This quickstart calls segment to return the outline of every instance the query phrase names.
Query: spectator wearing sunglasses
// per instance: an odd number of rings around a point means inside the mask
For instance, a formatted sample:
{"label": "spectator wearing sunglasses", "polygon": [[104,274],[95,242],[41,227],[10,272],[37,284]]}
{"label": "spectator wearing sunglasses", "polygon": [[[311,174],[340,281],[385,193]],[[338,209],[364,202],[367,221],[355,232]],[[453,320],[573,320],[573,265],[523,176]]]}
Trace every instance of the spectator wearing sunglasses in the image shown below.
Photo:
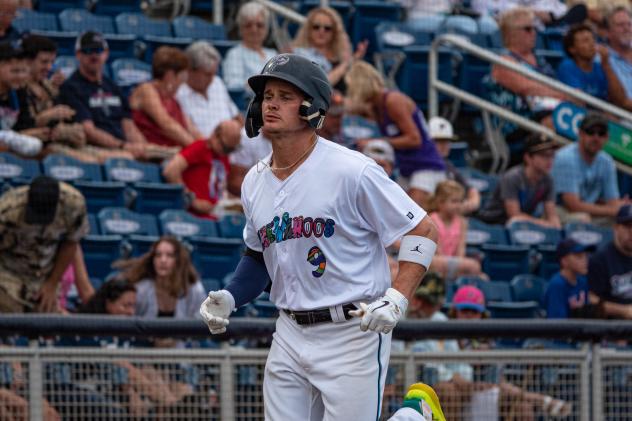
{"label": "spectator wearing sunglasses", "polygon": [[579,128],[579,137],[578,141],[565,146],[558,151],[555,157],[552,172],[558,205],[558,211],[562,224],[571,221],[591,222],[601,225],[610,226],[620,207],[624,204],[630,202],[628,198],[621,199],[617,185],[616,171],[613,159],[602,150],[608,139],[608,123],[605,117],[595,112],[590,112],[582,121]]}
{"label": "spectator wearing sunglasses", "polygon": [[236,18],[241,42],[227,51],[223,65],[223,73],[224,81],[228,89],[245,89],[251,91],[247,84],[248,77],[259,73],[266,63],[277,54],[277,50],[263,47],[268,34],[270,22],[270,15],[268,9],[255,1],[251,1],[241,5]]}
{"label": "spectator wearing sunglasses", "polygon": [[127,99],[116,84],[104,74],[104,67],[107,61],[109,51],[107,42],[100,33],[89,31],[79,36],[75,45],[76,56],[79,64],[78,68],[63,84],[60,89],[59,102],[69,106],[76,111],[75,120],[83,125],[89,144],[94,147],[94,154],[100,156],[100,160],[110,157],[139,158],[145,157],[145,149],[147,141],[132,120],[131,113]]}
{"label": "spectator wearing sunglasses", "polygon": [[354,51],[339,14],[335,10],[328,7],[316,7],[309,12],[303,25],[297,33],[293,43],[294,53],[302,55],[321,65],[328,75],[328,79],[333,87],[344,94],[346,90],[344,82],[344,77],[354,60],[362,59],[365,55],[368,44],[366,40],[359,43]]}
{"label": "spectator wearing sunglasses", "polygon": [[189,211],[196,216],[211,219],[217,219],[214,211],[215,205],[223,196],[226,189],[230,167],[228,155],[238,148],[241,137],[241,124],[232,118],[219,123],[212,134],[208,139],[195,141],[183,149],[168,162],[163,171],[163,175],[168,182],[176,184],[183,184],[185,188],[193,197]]}

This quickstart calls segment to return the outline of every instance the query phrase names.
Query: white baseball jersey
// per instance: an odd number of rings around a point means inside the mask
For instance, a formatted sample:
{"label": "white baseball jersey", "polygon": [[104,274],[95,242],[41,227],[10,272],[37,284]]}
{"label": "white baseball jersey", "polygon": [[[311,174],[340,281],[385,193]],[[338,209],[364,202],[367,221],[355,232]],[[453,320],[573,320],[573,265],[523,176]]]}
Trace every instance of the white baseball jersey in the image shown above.
{"label": "white baseball jersey", "polygon": [[[373,160],[359,153],[319,137],[312,153],[286,180],[280,180],[267,168],[261,165],[251,168],[242,185],[242,200],[247,222],[244,232],[245,243],[251,250],[262,251],[272,282],[270,299],[279,309],[308,310],[359,301],[370,302],[382,295],[391,283],[385,248],[418,225],[426,214]],[[270,162],[270,155],[263,161]]]}

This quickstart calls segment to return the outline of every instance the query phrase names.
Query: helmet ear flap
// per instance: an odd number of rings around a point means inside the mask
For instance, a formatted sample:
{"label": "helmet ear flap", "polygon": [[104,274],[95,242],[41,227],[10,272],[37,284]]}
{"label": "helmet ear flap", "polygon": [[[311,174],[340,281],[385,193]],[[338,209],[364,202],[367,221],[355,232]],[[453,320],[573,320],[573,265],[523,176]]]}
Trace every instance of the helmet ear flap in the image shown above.
{"label": "helmet ear flap", "polygon": [[325,116],[320,109],[315,106],[312,102],[306,99],[301,104],[299,108],[299,115],[302,119],[306,120],[311,127],[317,130],[321,128],[324,121]]}
{"label": "helmet ear flap", "polygon": [[260,95],[256,95],[250,102],[247,109],[246,114],[245,128],[247,136],[250,138],[256,137],[259,133],[260,130],[263,125],[262,108],[262,98]]}

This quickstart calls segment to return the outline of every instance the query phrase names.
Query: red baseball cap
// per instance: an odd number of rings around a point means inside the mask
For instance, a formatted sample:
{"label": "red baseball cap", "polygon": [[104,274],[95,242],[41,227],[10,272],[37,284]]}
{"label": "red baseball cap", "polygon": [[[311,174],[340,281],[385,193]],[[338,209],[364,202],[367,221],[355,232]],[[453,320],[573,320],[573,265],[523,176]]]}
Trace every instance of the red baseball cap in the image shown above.
{"label": "red baseball cap", "polygon": [[453,305],[458,310],[463,310],[467,309],[477,311],[481,313],[485,312],[485,298],[483,292],[475,286],[470,285],[466,285],[459,288],[456,292],[453,298]]}

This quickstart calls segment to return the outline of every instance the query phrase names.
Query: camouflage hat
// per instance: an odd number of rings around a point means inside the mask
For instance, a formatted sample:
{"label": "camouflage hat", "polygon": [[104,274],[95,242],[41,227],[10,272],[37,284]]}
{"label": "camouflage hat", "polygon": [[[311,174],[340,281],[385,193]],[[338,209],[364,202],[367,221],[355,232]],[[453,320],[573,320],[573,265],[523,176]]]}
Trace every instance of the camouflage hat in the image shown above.
{"label": "camouflage hat", "polygon": [[420,285],[415,292],[416,297],[424,299],[434,305],[439,304],[445,297],[445,284],[443,278],[438,274],[434,272],[429,272],[424,277]]}

